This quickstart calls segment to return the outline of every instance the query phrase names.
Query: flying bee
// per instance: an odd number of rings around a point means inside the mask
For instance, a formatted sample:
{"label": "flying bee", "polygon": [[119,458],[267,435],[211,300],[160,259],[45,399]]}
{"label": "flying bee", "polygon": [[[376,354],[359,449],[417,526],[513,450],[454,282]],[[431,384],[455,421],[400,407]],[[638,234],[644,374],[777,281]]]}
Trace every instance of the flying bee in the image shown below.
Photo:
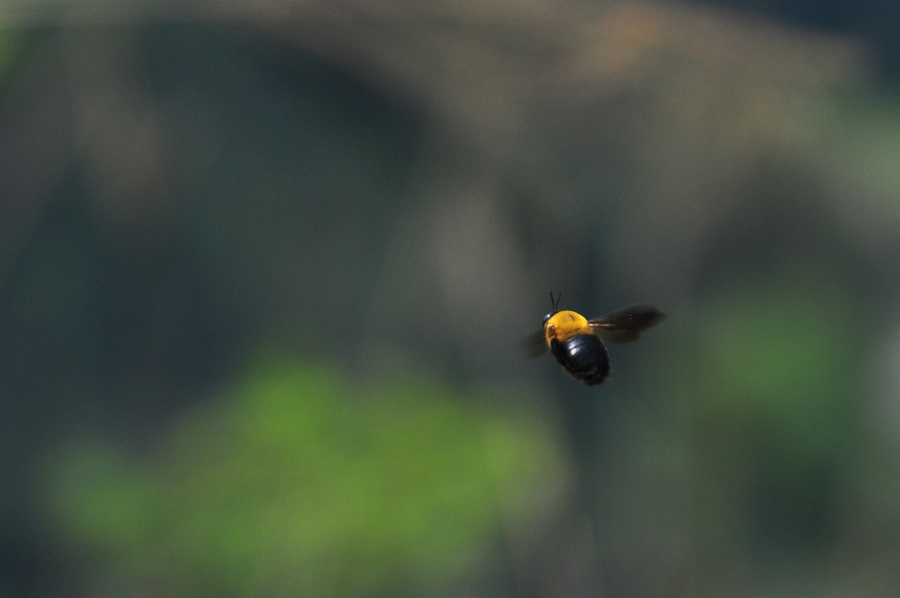
{"label": "flying bee", "polygon": [[543,318],[543,328],[525,339],[524,345],[528,357],[539,357],[548,348],[561,366],[573,376],[587,385],[601,384],[610,373],[610,359],[604,342],[618,344],[636,341],[643,332],[659,323],[666,316],[650,304],[638,304],[619,309],[600,318],[589,320],[574,311],[559,311],[558,307],[561,291],[554,301],[552,290],[550,294],[552,311]]}

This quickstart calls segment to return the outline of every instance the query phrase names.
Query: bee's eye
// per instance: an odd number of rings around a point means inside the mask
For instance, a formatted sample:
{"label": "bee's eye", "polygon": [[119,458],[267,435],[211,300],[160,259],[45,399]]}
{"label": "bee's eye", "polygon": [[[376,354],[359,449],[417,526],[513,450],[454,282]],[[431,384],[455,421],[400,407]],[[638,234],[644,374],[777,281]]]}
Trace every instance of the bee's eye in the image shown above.
{"label": "bee's eye", "polygon": [[548,320],[552,317],[553,313],[549,313],[545,315],[542,321],[542,324],[546,324]]}

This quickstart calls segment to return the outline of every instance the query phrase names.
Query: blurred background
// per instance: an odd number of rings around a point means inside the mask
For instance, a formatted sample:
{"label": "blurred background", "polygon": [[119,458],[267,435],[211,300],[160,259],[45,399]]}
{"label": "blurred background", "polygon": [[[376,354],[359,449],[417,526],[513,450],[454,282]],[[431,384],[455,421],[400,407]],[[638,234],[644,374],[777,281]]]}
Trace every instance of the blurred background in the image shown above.
{"label": "blurred background", "polygon": [[[900,587],[900,5],[886,0],[531,1],[455,2],[289,0],[279,1],[6,0],[0,17],[0,597],[276,597],[897,597]],[[561,307],[593,317],[634,302],[653,302],[670,317],[636,344],[611,347],[613,376],[593,389],[569,379],[551,357],[523,360],[518,341],[540,327],[552,291],[562,290]]]}

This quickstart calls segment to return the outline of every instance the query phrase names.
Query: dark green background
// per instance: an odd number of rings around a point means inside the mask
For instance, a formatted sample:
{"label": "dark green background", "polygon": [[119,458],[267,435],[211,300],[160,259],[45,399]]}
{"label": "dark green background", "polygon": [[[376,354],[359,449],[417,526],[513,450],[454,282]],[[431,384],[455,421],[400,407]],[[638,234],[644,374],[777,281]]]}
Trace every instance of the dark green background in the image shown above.
{"label": "dark green background", "polygon": [[[665,32],[647,58],[595,84],[550,85],[559,56],[498,16],[451,22],[386,14],[301,19],[297,30],[268,22],[148,22],[69,25],[27,22],[4,31],[0,100],[0,596],[891,596],[900,589],[898,317],[900,124],[890,43],[872,33],[876,55],[859,53],[862,70],[842,67],[832,41],[725,12],[662,12]],[[523,361],[517,346],[549,310],[548,290],[562,290],[562,306],[593,317],[638,300],[655,302],[670,317],[637,344],[611,348],[614,374],[604,386],[587,389],[567,377],[550,359]],[[867,34],[860,20],[806,16],[800,25]],[[724,51],[704,33],[712,22],[726,29]],[[430,62],[431,52],[449,39],[448,63]],[[413,59],[393,61],[384,50],[394,43]],[[770,14],[806,14],[792,4]]]}

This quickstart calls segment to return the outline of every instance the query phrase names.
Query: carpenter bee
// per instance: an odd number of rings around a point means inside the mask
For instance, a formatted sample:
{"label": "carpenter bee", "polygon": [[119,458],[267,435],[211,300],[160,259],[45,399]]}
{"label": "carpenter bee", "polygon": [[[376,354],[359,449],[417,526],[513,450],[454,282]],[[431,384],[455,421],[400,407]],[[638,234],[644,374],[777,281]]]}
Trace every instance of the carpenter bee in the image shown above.
{"label": "carpenter bee", "polygon": [[559,311],[558,306],[561,293],[555,299],[550,291],[552,311],[543,318],[543,328],[525,339],[524,345],[528,357],[539,357],[548,348],[561,366],[574,377],[588,385],[601,384],[610,373],[610,360],[604,341],[616,344],[632,342],[640,338],[641,333],[659,323],[666,316],[650,304],[638,304],[619,309],[600,318],[589,320],[574,311]]}

